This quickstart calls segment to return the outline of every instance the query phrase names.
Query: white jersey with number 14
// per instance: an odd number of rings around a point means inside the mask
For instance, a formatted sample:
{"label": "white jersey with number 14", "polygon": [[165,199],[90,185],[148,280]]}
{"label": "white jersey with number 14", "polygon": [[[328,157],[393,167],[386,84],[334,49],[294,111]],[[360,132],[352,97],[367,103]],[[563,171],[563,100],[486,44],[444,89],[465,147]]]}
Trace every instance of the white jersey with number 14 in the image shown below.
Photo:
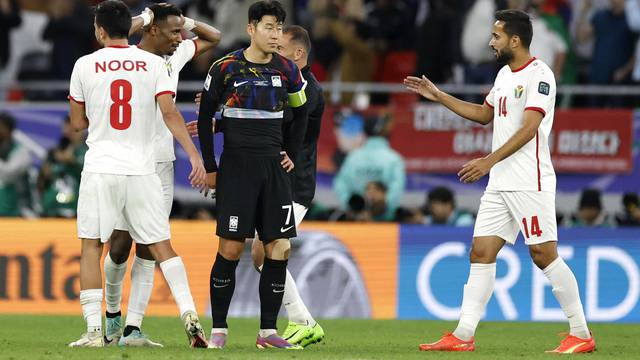
{"label": "white jersey with number 14", "polygon": [[174,94],[174,86],[168,74],[166,65],[162,58],[133,46],[124,47],[107,47],[80,58],[75,63],[70,84],[70,99],[85,106],[85,110],[89,123],[87,143],[89,149],[85,156],[84,171],[96,173],[123,175],[146,175],[155,173],[154,142],[159,119],[156,106],[156,97],[162,94]]}
{"label": "white jersey with number 14", "polygon": [[555,192],[556,180],[549,149],[549,138],[553,123],[556,92],[556,85],[553,72],[546,64],[534,58],[518,70],[511,70],[509,66],[505,66],[499,71],[493,87],[485,100],[488,105],[494,109],[492,151],[495,151],[506,143],[523,125],[524,115],[526,110],[537,111],[544,116],[534,138],[513,154],[495,165],[491,170],[487,190],[494,191],[542,191]]}

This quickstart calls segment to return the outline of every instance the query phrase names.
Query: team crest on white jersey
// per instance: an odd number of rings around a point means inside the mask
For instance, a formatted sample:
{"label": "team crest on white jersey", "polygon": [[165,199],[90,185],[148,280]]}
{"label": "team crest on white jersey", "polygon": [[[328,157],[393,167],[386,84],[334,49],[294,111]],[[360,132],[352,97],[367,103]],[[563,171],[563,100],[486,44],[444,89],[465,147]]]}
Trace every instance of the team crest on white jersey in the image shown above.
{"label": "team crest on white jersey", "polygon": [[524,91],[524,87],[522,85],[518,85],[515,89],[515,90],[514,94],[516,99],[520,99],[522,96]]}
{"label": "team crest on white jersey", "polygon": [[274,87],[282,87],[281,77],[276,75],[271,77],[272,85]]}
{"label": "team crest on white jersey", "polygon": [[171,62],[166,61],[166,66],[169,77],[173,76],[172,75],[173,69],[172,71],[172,66]]}

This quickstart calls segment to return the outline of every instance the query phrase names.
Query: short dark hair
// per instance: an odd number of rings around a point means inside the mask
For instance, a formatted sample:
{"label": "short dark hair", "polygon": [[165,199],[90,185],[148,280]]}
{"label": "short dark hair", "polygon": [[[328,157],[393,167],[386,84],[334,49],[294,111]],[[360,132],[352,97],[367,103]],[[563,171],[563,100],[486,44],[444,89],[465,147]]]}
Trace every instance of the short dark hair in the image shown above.
{"label": "short dark hair", "polygon": [[526,50],[530,47],[533,35],[532,24],[529,16],[526,12],[519,10],[504,10],[500,11],[497,11],[495,15],[496,20],[504,22],[504,30],[507,35],[511,37],[517,34]]}
{"label": "short dark hair", "polygon": [[595,208],[599,210],[603,209],[602,208],[601,193],[598,189],[585,189],[582,193],[579,202],[579,209],[586,208]]}
{"label": "short dark hair", "polygon": [[97,25],[104,28],[110,38],[117,39],[128,38],[129,31],[131,27],[131,15],[128,7],[121,0],[107,0],[95,6],[95,20]]}
{"label": "short dark hair", "polygon": [[16,124],[16,120],[15,119],[10,113],[6,112],[2,112],[1,114],[0,112],[0,124],[8,128],[11,133],[15,128]]}
{"label": "short dark hair", "polygon": [[428,203],[434,202],[434,201],[438,202],[447,203],[454,203],[454,197],[452,192],[449,188],[445,187],[436,187],[429,192],[427,197]]}
{"label": "short dark hair", "polygon": [[291,41],[294,41],[302,45],[306,52],[309,53],[311,49],[311,41],[307,30],[300,26],[296,25],[286,26],[282,33],[291,35]]}
{"label": "short dark hair", "polygon": [[387,188],[386,184],[381,181],[370,181],[366,186],[371,185],[378,189],[378,190],[386,193],[388,188]]}
{"label": "short dark hair", "polygon": [[274,16],[278,22],[284,22],[286,18],[286,12],[283,7],[279,1],[263,1],[265,0],[256,2],[249,7],[248,14],[248,22],[255,24],[261,21],[264,16]]}
{"label": "short dark hair", "polygon": [[175,16],[179,17],[183,15],[182,11],[178,7],[173,4],[167,3],[159,3],[155,4],[149,5],[149,9],[153,12],[154,16],[154,23],[161,21],[165,21],[170,16]]}
{"label": "short dark hair", "polygon": [[639,199],[637,194],[632,192],[629,192],[624,194],[622,199],[623,205],[626,208],[633,206],[637,207],[640,203],[640,199]]}

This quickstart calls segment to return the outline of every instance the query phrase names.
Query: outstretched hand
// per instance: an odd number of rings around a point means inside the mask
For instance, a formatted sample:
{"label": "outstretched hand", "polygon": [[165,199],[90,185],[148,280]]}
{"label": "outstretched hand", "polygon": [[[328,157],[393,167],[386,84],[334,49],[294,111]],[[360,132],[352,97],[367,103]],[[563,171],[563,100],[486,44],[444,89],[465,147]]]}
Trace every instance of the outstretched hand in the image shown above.
{"label": "outstretched hand", "polygon": [[423,75],[422,78],[411,76],[404,78],[404,84],[408,90],[418,94],[428,99],[429,100],[437,102],[439,97],[440,91],[427,77]]}

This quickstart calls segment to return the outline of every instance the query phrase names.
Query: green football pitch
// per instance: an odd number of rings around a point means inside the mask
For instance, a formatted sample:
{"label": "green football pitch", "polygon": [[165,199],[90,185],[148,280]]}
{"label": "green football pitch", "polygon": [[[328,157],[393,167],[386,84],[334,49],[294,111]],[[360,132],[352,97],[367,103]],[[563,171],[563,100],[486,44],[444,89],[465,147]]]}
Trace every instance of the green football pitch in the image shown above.
{"label": "green football pitch", "polygon": [[[254,345],[259,323],[257,319],[230,319],[230,338],[224,350],[188,349],[186,337],[177,318],[151,317],[145,319],[143,330],[154,340],[163,343],[165,347],[160,349],[110,347],[101,349],[71,349],[66,347],[66,343],[76,340],[83,331],[85,325],[81,316],[58,316],[0,315],[0,359],[153,359],[388,359],[422,359],[426,358],[449,359],[550,359],[561,355],[545,354],[543,350],[554,348],[560,341],[559,333],[566,330],[566,325],[558,323],[517,323],[503,322],[481,323],[476,339],[476,353],[424,353],[417,350],[419,342],[434,341],[445,331],[453,328],[456,323],[439,321],[327,320],[321,321],[327,336],[323,343],[313,345],[301,351],[257,350]],[[634,343],[640,336],[640,325],[626,324],[593,324],[591,328],[596,338],[598,349],[594,354],[579,356],[587,358],[617,358],[638,359],[638,351]],[[208,333],[210,329],[210,320],[204,319],[204,326]],[[283,319],[279,324],[282,330],[286,324]]]}

